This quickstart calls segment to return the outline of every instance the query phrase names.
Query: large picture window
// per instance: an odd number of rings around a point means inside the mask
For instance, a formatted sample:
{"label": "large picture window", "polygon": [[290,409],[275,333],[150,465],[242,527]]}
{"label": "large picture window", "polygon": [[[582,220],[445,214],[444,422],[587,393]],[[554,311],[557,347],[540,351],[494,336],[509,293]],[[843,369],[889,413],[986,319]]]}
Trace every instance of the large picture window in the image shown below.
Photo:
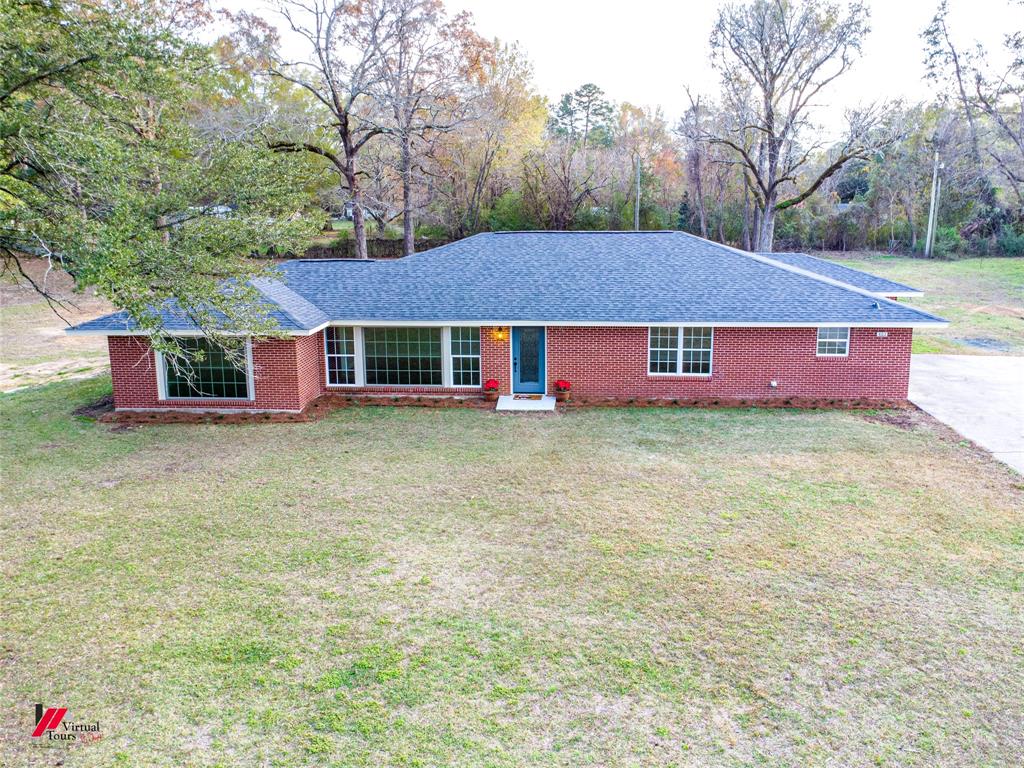
{"label": "large picture window", "polygon": [[450,329],[451,339],[452,379],[454,386],[480,386],[480,327],[453,327]]}
{"label": "large picture window", "polygon": [[706,376],[712,373],[713,327],[650,327],[649,332],[648,372],[653,375],[685,375]]}
{"label": "large picture window", "polygon": [[356,358],[354,329],[350,327],[337,327],[331,326],[325,330],[325,347],[328,384],[336,386],[356,384]]}
{"label": "large picture window", "polygon": [[249,399],[249,366],[246,350],[240,350],[239,354],[246,355],[244,368],[239,368],[223,348],[204,338],[184,339],[179,342],[187,356],[177,360],[168,356],[162,356],[165,396],[171,399]]}
{"label": "large picture window", "polygon": [[427,385],[438,386],[443,384],[442,353],[442,328],[363,328],[363,339],[365,354],[365,380],[367,385]]}
{"label": "large picture window", "polygon": [[826,357],[847,356],[849,349],[849,327],[824,327],[817,330],[817,355]]}

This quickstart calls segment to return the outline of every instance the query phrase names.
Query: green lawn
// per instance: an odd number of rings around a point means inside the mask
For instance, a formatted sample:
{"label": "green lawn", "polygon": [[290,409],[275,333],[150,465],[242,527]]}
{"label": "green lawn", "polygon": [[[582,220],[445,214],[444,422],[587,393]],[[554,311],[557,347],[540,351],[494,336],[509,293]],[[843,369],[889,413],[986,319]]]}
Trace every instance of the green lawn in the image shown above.
{"label": "green lawn", "polygon": [[[313,424],[115,428],[71,416],[71,410],[110,391],[103,377],[1,395],[3,491],[0,659],[0,765],[219,766],[1011,765],[1024,753],[1024,482],[918,414],[733,410],[595,409],[535,418],[468,410],[352,407]],[[100,722],[106,736],[96,744],[52,748],[29,743],[35,701],[69,708],[69,718]]]}
{"label": "green lawn", "polygon": [[923,298],[902,300],[950,320],[950,327],[941,331],[915,332],[913,352],[921,353],[968,354],[1024,354],[1024,258],[975,258],[952,261],[934,261],[867,253],[851,259],[849,254],[830,254],[843,264],[918,288],[926,292]]}

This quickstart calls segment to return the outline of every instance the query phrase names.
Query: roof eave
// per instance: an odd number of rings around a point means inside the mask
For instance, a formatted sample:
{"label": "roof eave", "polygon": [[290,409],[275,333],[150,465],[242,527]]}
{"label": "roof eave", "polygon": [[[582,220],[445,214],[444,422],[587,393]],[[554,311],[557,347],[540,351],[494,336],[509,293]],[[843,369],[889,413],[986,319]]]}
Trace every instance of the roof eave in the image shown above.
{"label": "roof eave", "polygon": [[874,295],[879,298],[919,298],[925,295],[923,291],[911,290],[902,290],[898,291],[873,291]]}
{"label": "roof eave", "polygon": [[[700,320],[604,321],[585,320],[581,321],[554,320],[460,319],[409,320],[395,321],[359,319],[330,320],[314,328],[280,331],[282,335],[299,337],[312,335],[330,326],[385,327],[437,327],[477,325],[482,326],[604,327],[632,327],[677,326],[736,328],[814,328],[825,327],[939,329],[948,327],[949,322],[938,320],[904,321],[813,321],[794,322],[772,321],[767,322]],[[150,336],[150,332],[126,330],[86,329],[70,328],[63,332],[69,335],[96,336]],[[165,334],[171,336],[196,337],[205,335],[199,330],[164,330]],[[248,335],[241,333],[228,333],[227,335]]]}

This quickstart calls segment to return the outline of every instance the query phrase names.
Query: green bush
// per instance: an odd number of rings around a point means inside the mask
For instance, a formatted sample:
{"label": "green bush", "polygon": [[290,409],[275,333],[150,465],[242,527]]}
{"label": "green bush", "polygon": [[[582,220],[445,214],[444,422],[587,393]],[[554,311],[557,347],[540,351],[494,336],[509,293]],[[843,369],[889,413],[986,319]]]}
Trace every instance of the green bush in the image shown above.
{"label": "green bush", "polygon": [[952,258],[964,251],[964,242],[959,233],[956,227],[940,227],[936,229],[933,251],[934,258]]}
{"label": "green bush", "polygon": [[450,233],[446,227],[438,224],[420,224],[415,229],[415,238],[438,239],[445,239],[449,237]]}
{"label": "green bush", "polygon": [[491,209],[487,212],[485,217],[490,231],[520,231],[540,228],[525,209],[521,195],[514,191],[507,191],[496,199]]}
{"label": "green bush", "polygon": [[994,248],[993,238],[974,235],[967,240],[966,249],[970,255],[982,257],[992,255]]}
{"label": "green bush", "polygon": [[1024,233],[1017,233],[1009,226],[1003,226],[997,239],[997,247],[999,252],[1003,255],[1017,257],[1024,256]]}

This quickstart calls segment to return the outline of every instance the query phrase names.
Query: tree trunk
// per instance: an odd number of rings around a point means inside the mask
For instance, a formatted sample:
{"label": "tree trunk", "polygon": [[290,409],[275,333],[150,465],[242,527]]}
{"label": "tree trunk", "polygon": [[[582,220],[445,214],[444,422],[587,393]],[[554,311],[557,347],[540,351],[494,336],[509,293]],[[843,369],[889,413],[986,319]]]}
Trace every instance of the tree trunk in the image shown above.
{"label": "tree trunk", "polygon": [[744,186],[744,203],[743,226],[743,246],[744,250],[750,251],[752,243],[751,240],[750,203],[749,186]]}
{"label": "tree trunk", "polygon": [[911,251],[912,253],[916,252],[917,247],[918,235],[912,211],[909,205],[905,205],[904,210],[905,216],[907,220],[912,240],[911,245]]}
{"label": "tree trunk", "polygon": [[344,169],[344,175],[347,183],[353,206],[352,214],[353,230],[357,259],[368,259],[366,230],[364,213],[362,203],[362,195],[358,177],[356,173],[354,156],[348,156]]}
{"label": "tree trunk", "polygon": [[760,224],[757,240],[757,246],[756,250],[759,252],[773,252],[775,218],[776,214],[773,204],[769,204],[761,211]]}
{"label": "tree trunk", "polygon": [[413,254],[415,250],[412,193],[412,174],[411,137],[407,130],[402,137],[401,151],[402,196],[403,206],[403,256],[408,256]]}
{"label": "tree trunk", "polygon": [[701,166],[701,158],[699,153],[696,153],[694,161],[694,177],[699,218],[700,233],[703,238],[707,239],[708,234],[707,227],[707,219],[704,199],[704,195]]}

